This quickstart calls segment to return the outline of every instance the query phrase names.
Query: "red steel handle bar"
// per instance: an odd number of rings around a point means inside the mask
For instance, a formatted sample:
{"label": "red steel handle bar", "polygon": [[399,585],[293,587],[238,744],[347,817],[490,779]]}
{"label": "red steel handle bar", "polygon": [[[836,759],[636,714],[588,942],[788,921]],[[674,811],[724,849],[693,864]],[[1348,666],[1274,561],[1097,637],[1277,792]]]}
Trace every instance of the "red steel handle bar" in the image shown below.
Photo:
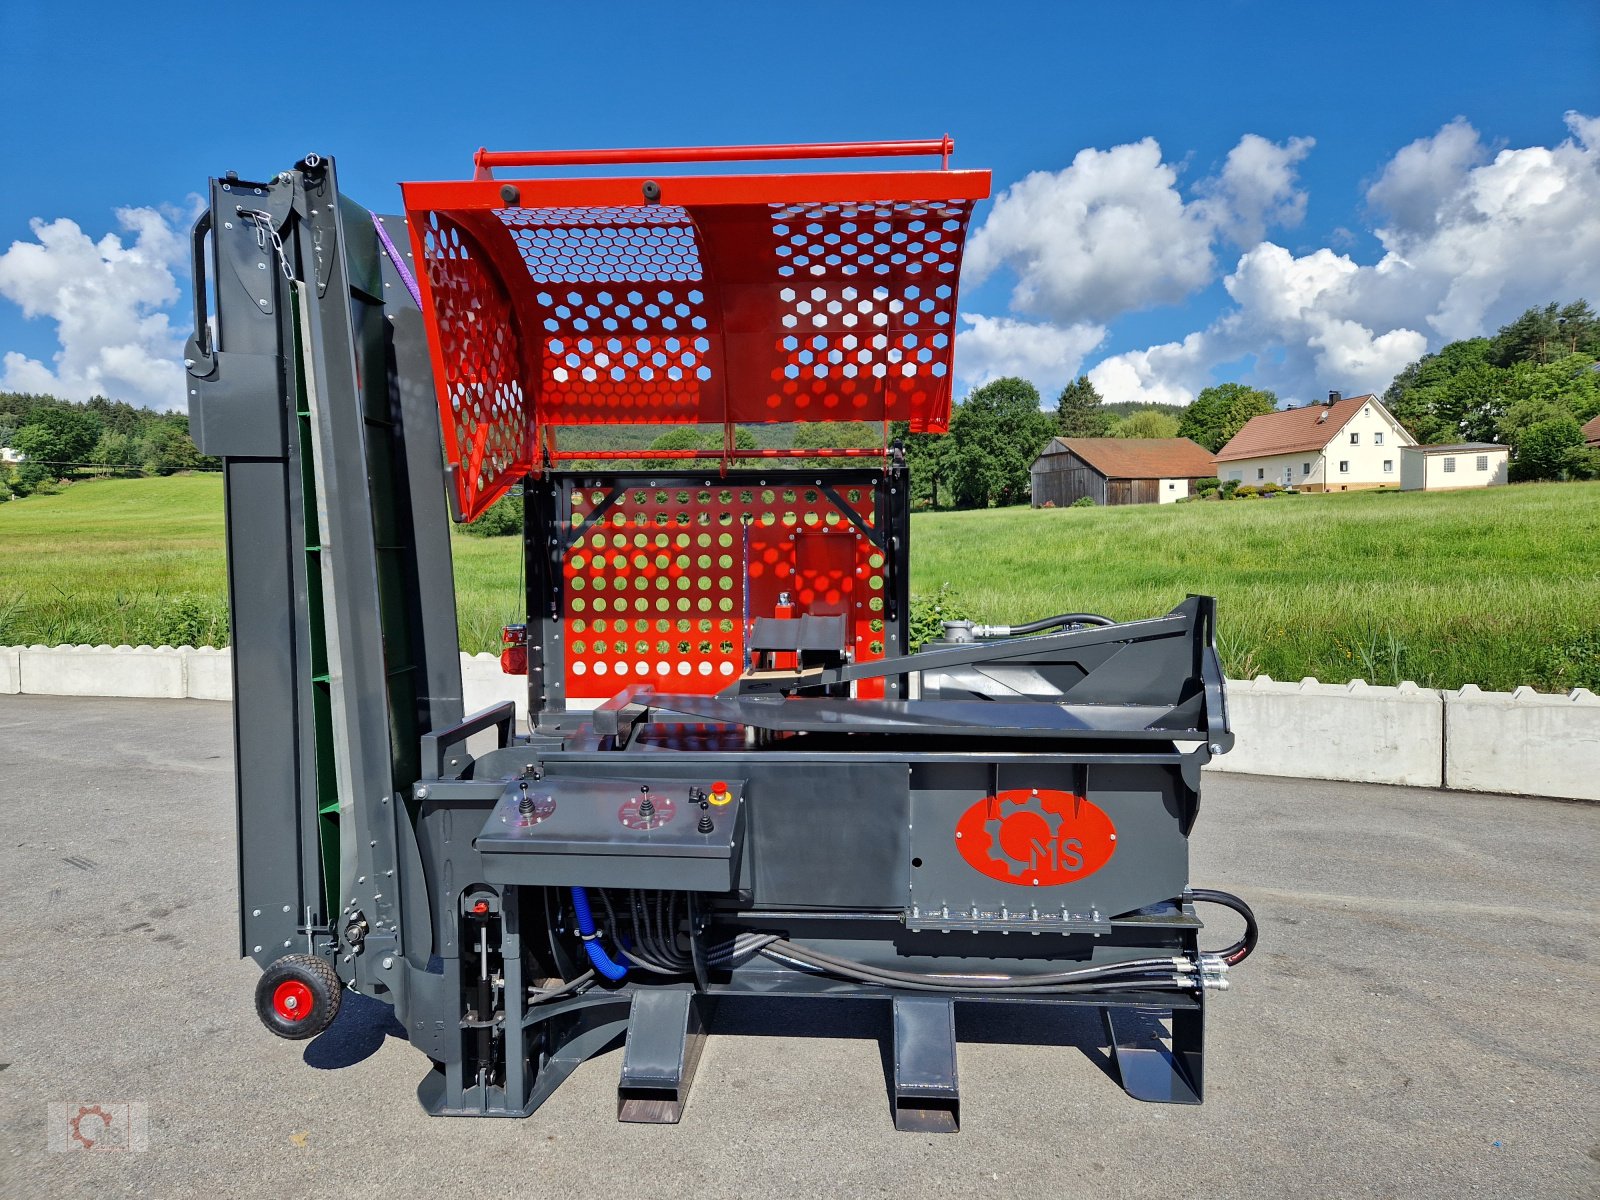
{"label": "red steel handle bar", "polygon": [[946,170],[955,144],[948,134],[938,139],[862,142],[810,143],[732,146],[522,151],[492,151],[481,147],[474,155],[475,179],[491,179],[495,167],[586,166],[590,165],[686,163],[939,155]]}

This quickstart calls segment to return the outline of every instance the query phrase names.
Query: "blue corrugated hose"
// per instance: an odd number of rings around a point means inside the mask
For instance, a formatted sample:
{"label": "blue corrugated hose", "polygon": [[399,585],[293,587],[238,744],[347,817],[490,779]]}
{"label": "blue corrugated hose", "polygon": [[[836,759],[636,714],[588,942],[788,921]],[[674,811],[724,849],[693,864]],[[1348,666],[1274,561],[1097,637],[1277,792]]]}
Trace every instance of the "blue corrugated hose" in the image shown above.
{"label": "blue corrugated hose", "polygon": [[627,964],[614,961],[599,942],[598,933],[585,887],[573,886],[571,892],[578,928],[590,961],[596,971],[612,982],[619,982],[626,976]]}

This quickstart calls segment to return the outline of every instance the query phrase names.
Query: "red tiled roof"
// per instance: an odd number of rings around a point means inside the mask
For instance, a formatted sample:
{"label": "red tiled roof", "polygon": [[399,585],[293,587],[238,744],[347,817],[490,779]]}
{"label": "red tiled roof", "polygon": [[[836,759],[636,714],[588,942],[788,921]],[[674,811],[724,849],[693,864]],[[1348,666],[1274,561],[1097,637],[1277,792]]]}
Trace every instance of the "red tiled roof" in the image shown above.
{"label": "red tiled roof", "polygon": [[1213,475],[1212,457],[1206,449],[1188,438],[1058,438],[1054,442],[1072,452],[1105,477],[1118,479],[1203,478]]}
{"label": "red tiled roof", "polygon": [[1582,429],[1586,442],[1591,445],[1600,445],[1600,414],[1583,424]]}
{"label": "red tiled roof", "polygon": [[1369,394],[1343,399],[1331,405],[1318,404],[1255,416],[1216,454],[1217,462],[1322,449],[1362,407],[1377,398]]}

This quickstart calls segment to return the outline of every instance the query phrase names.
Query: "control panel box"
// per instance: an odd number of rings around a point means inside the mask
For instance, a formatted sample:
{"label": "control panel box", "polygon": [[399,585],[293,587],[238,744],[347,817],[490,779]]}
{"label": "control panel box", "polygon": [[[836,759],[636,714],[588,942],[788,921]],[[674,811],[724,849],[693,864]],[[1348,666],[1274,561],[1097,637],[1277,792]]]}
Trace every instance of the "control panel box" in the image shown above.
{"label": "control panel box", "polygon": [[734,889],[744,832],[744,780],[703,781],[548,777],[510,781],[474,842],[484,861],[486,883],[532,886],[574,886],[673,890],[721,893]]}

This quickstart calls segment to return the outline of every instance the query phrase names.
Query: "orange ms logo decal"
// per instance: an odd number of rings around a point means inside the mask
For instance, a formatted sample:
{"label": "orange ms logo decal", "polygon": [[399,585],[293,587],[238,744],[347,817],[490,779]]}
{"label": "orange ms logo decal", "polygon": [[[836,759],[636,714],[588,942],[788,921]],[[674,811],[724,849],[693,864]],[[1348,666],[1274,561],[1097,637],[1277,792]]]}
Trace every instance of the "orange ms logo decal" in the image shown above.
{"label": "orange ms logo decal", "polygon": [[1010,789],[980,800],[963,812],[956,825],[955,844],[963,860],[974,869],[995,880],[1021,886],[1052,886],[1078,881],[1103,868],[1116,850],[1117,834],[1111,820],[1101,808],[1083,798],[1064,791],[1037,789]]}

